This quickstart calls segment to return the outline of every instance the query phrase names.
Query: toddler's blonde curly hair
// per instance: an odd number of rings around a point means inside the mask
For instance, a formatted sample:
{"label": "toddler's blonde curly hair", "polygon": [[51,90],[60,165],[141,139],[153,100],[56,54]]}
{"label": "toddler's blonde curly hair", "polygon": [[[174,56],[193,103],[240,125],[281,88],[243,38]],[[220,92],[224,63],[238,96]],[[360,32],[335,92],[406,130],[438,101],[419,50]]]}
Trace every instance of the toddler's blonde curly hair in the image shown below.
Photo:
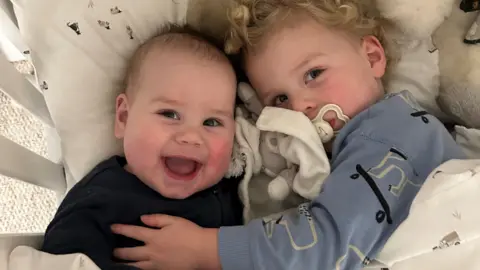
{"label": "toddler's blonde curly hair", "polygon": [[256,47],[266,35],[274,31],[276,26],[291,15],[301,13],[309,15],[320,23],[333,29],[341,30],[360,38],[370,35],[377,37],[383,45],[384,41],[384,32],[381,21],[370,0],[234,0],[233,4],[228,12],[228,18],[230,22],[230,28],[225,41],[225,52],[228,54],[235,54],[241,52],[245,52]]}

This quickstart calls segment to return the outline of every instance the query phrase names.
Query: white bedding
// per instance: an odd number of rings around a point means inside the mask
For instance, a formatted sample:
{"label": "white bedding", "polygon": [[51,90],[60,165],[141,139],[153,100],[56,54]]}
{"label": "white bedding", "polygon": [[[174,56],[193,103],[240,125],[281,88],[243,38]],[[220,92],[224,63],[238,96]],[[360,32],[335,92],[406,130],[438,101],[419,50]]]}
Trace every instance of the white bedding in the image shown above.
{"label": "white bedding", "polygon": [[[453,160],[445,163],[433,171],[412,204],[409,216],[394,233],[385,246],[377,260],[387,265],[392,270],[460,269],[465,270],[472,269],[480,269],[480,231],[480,215],[478,209],[480,202],[480,159],[470,160]],[[441,244],[442,239],[446,239],[446,245]]]}
{"label": "white bedding", "polygon": [[461,146],[463,150],[469,158],[474,159],[480,159],[480,130],[476,129],[469,129],[462,126],[455,126],[455,139],[457,143]]}
{"label": "white bedding", "polygon": [[54,255],[39,251],[33,248],[26,246],[19,246],[11,253],[7,270],[50,270],[54,269],[69,270],[100,270],[100,268],[89,258],[85,255],[79,253],[63,255]]}

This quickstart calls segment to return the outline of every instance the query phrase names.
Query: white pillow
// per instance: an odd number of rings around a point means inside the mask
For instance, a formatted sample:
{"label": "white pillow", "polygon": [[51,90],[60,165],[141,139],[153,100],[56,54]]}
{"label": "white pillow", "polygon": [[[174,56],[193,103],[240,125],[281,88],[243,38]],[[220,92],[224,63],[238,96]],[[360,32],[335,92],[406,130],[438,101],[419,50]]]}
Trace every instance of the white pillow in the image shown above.
{"label": "white pillow", "polygon": [[137,46],[150,37],[166,22],[184,23],[186,15],[188,0],[44,0],[12,0],[22,34],[31,51],[32,60],[36,68],[39,84],[45,86],[44,94],[59,136],[61,141],[63,159],[67,172],[73,178],[68,187],[78,181],[98,163],[109,156],[122,153],[121,144],[115,139],[113,131],[115,104],[115,97],[122,90],[120,86],[124,69],[128,58]]}

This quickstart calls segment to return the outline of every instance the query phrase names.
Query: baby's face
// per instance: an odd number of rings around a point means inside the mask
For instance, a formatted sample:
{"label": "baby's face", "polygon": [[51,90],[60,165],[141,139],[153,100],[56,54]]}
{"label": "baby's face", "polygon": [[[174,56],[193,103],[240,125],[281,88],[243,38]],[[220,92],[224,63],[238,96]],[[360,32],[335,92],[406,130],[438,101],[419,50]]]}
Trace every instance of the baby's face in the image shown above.
{"label": "baby's face", "polygon": [[184,199],[219,182],[227,171],[231,157],[234,134],[234,106],[236,86],[235,74],[228,64],[195,56],[190,53],[173,50],[162,52],[157,51],[149,53],[139,74],[134,97],[118,96],[117,103],[116,136],[124,139],[124,150],[128,164],[127,169],[138,177],[146,184],[164,196],[176,199]]}
{"label": "baby's face", "polygon": [[[386,63],[383,47],[375,37],[366,37],[362,40],[354,40],[342,32],[333,31],[311,19],[302,19],[290,27],[285,27],[268,36],[258,51],[249,54],[246,58],[246,71],[252,85],[256,90],[261,100],[265,106],[277,106],[305,113],[310,119],[314,119],[322,107],[331,103],[338,105],[342,109],[344,114],[351,118],[378,100],[383,94],[383,88],[379,80],[384,74]],[[323,117],[336,131],[345,124],[337,118],[335,113],[329,112]]]}

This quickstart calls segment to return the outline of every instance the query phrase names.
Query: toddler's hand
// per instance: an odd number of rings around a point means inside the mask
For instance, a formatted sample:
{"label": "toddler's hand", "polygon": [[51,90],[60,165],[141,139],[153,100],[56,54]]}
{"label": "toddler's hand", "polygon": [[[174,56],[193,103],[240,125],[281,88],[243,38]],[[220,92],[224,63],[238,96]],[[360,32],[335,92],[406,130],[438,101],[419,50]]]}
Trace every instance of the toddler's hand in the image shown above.
{"label": "toddler's hand", "polygon": [[205,229],[187,220],[182,218],[164,215],[150,215],[141,217],[142,222],[148,226],[160,229],[152,229],[138,226],[117,224],[111,226],[114,233],[122,235],[144,242],[144,246],[129,248],[119,248],[113,251],[116,258],[133,262],[128,264],[144,270],[163,269],[221,269],[218,256],[217,237],[218,229]]}

